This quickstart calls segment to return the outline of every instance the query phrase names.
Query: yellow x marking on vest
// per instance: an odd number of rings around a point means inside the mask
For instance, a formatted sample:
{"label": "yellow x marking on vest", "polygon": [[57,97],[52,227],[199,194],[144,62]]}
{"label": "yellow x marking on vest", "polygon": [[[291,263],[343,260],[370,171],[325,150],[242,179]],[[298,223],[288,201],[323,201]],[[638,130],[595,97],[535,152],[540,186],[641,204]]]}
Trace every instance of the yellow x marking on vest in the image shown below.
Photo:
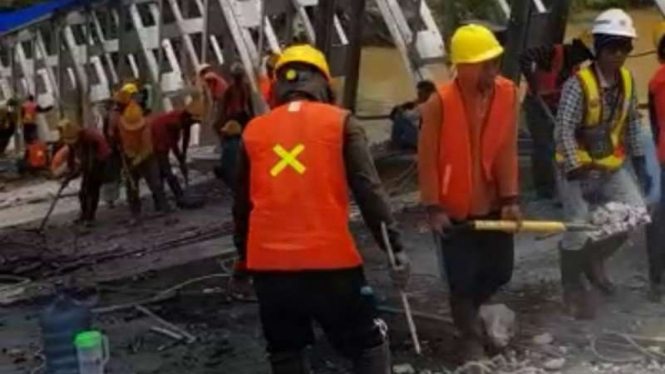
{"label": "yellow x marking on vest", "polygon": [[306,168],[297,158],[304,150],[305,148],[303,144],[299,144],[289,152],[280,145],[278,143],[273,149],[276,154],[281,157],[281,160],[272,168],[270,173],[274,177],[278,176],[287,166],[291,166],[295,171],[302,175],[305,172]]}

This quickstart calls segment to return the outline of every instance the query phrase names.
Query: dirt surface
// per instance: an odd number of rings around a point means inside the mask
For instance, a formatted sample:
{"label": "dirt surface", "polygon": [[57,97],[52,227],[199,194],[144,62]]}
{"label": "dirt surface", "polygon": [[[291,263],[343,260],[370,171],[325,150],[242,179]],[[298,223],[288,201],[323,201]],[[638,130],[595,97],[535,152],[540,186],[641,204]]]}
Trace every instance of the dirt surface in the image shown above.
{"label": "dirt surface", "polygon": [[[192,188],[192,193],[208,197],[208,203],[200,210],[178,211],[167,217],[147,217],[140,226],[127,226],[127,206],[121,205],[112,210],[101,208],[99,227],[83,231],[69,224],[76,214],[75,208],[56,214],[44,237],[26,229],[36,226],[34,221],[0,231],[0,274],[25,277],[31,281],[23,295],[27,300],[0,308],[0,373],[31,373],[41,365],[40,350],[39,312],[50,299],[51,283],[58,279],[73,287],[75,295],[96,310],[94,325],[107,333],[112,343],[112,356],[108,373],[188,373],[197,374],[227,372],[246,374],[269,372],[255,303],[234,299],[227,293],[227,277],[232,258],[229,191],[217,181],[205,181]],[[646,270],[642,237],[638,235],[616,255],[612,262],[612,272],[621,290],[613,299],[596,298],[601,310],[595,322],[579,322],[566,317],[561,311],[556,248],[558,237],[518,236],[514,280],[493,302],[504,303],[517,312],[520,329],[512,344],[495,361],[458,369],[459,359],[455,354],[456,343],[447,302],[446,287],[438,272],[438,259],[431,234],[425,227],[423,214],[415,205],[413,170],[409,156],[379,161],[387,188],[391,191],[412,259],[415,273],[409,291],[423,348],[423,356],[415,356],[396,292],[391,286],[387,274],[386,259],[360,221],[357,210],[353,211],[352,229],[365,259],[367,276],[376,293],[382,316],[391,326],[391,343],[397,372],[436,373],[453,372],[457,367],[457,373],[543,373],[545,365],[556,367],[564,358],[563,367],[548,371],[571,374],[602,373],[662,373],[660,349],[665,340],[637,341],[645,351],[641,352],[627,340],[613,332],[665,338],[662,317],[665,307],[645,302]],[[348,364],[336,356],[322,337],[311,352],[313,366],[316,373],[348,373]],[[150,330],[161,323],[132,307],[138,303],[196,337],[196,342],[188,344]],[[553,202],[526,201],[526,216],[540,218],[556,218],[559,212]],[[186,281],[212,275],[216,277],[182,286],[175,292],[163,292]],[[541,346],[533,342],[534,336],[550,333],[552,342]],[[35,204],[43,212],[47,200]]]}

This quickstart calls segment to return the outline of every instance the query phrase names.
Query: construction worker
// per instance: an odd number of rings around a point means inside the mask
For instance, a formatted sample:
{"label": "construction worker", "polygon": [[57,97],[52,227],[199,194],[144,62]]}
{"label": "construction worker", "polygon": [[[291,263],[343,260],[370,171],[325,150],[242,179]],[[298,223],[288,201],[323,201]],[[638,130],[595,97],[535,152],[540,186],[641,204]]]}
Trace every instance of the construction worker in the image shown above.
{"label": "construction worker", "polygon": [[53,106],[44,107],[40,106],[35,100],[34,95],[30,94],[21,107],[21,121],[23,128],[24,141],[26,145],[38,140],[38,133],[37,116],[38,114],[47,112],[51,110]]}
{"label": "construction worker", "polygon": [[[187,169],[186,160],[192,125],[199,122],[203,114],[203,103],[200,95],[195,96],[192,101],[188,104],[186,108],[181,110],[175,110],[153,116],[150,120],[150,125],[152,132],[152,138],[155,154],[159,167],[162,185],[165,179],[176,199],[176,204],[181,208],[186,207],[185,194],[177,178],[173,173],[169,157],[172,151],[180,165],[184,177],[187,178]],[[182,134],[182,148],[178,145]]]}
{"label": "construction worker", "polygon": [[413,150],[417,149],[418,137],[418,133],[421,126],[421,118],[417,106],[427,101],[436,91],[436,86],[432,81],[424,80],[417,83],[416,89],[417,93],[417,97],[415,101],[410,101],[394,107],[389,116],[392,122],[391,137],[391,144],[399,149],[408,150]]}
{"label": "construction worker", "polygon": [[473,232],[462,230],[449,230],[452,226],[474,219],[501,219],[522,221],[518,201],[517,134],[517,90],[512,82],[498,75],[503,48],[489,28],[472,24],[458,28],[451,39],[451,59],[457,70],[457,77],[441,86],[420,108],[423,122],[418,145],[419,178],[422,203],[426,206],[430,224],[441,246],[440,251],[450,289],[450,303],[453,319],[461,338],[459,346],[463,357],[468,360],[485,358],[482,327],[478,310],[512,277],[514,254],[513,234],[505,232]]}
{"label": "construction worker", "polygon": [[663,277],[665,269],[665,247],[663,243],[665,236],[664,228],[665,220],[665,177],[665,22],[660,22],[654,30],[654,41],[659,61],[661,65],[649,83],[649,111],[653,136],[657,147],[658,159],[662,169],[661,178],[661,186],[653,186],[661,189],[660,202],[653,215],[653,223],[647,228],[647,244],[649,264],[649,274],[650,284],[649,299],[654,302],[660,302],[663,294]]}
{"label": "construction worker", "polygon": [[[565,220],[572,222],[586,222],[595,206],[610,201],[624,203],[637,209],[645,207],[640,189],[647,195],[651,187],[651,179],[647,173],[640,116],[637,110],[634,80],[630,71],[623,66],[633,47],[633,39],[637,36],[631,17],[621,9],[611,9],[602,13],[596,18],[593,28],[595,59],[592,65],[581,70],[565,83],[562,91],[555,133],[555,140],[559,193],[563,206]],[[585,273],[592,284],[605,295],[612,295],[616,289],[608,278],[604,265],[608,257],[626,241],[628,235],[619,235],[606,241],[592,243],[587,232],[569,232],[564,234],[560,247],[560,265],[564,304],[567,312],[578,319],[586,319],[595,317],[595,308],[583,278]],[[631,158],[639,186],[624,166],[627,158]]]}
{"label": "construction worker", "polygon": [[0,156],[3,156],[10,142],[16,131],[16,117],[14,105],[15,105],[14,100],[9,100],[0,104]]}
{"label": "construction worker", "polygon": [[117,134],[112,137],[120,140],[118,144],[121,151],[121,159],[125,173],[127,194],[133,218],[131,224],[140,220],[141,204],[139,187],[140,177],[145,179],[151,191],[156,211],[161,214],[169,212],[169,207],[165,195],[163,185],[160,180],[160,171],[154,152],[151,128],[147,126],[141,107],[135,99],[131,99],[123,111],[115,130]]}
{"label": "construction worker", "polygon": [[214,101],[221,101],[223,96],[225,92],[228,87],[228,84],[224,78],[214,70],[210,64],[202,64],[199,69],[199,75],[200,79],[204,82],[205,86],[209,91]]}
{"label": "construction worker", "polygon": [[111,150],[103,134],[93,128],[83,128],[67,119],[63,119],[59,124],[62,140],[69,150],[68,155],[67,168],[69,172],[67,179],[72,179],[79,175],[82,176],[79,198],[81,208],[81,212],[75,223],[90,227],[94,224],[96,213],[100,198],[100,191],[105,179],[107,163],[111,155]]}
{"label": "construction worker", "polygon": [[355,118],[345,111],[333,106],[329,67],[323,54],[307,44],[286,48],[276,66],[275,94],[278,106],[269,113],[252,120],[244,131],[237,193],[234,214],[236,226],[235,240],[242,262],[254,277],[254,285],[259,302],[261,319],[273,374],[309,373],[303,350],[314,341],[313,320],[321,325],[333,345],[354,363],[354,374],[387,374],[391,372],[386,326],[377,316],[374,304],[360,290],[366,287],[361,259],[348,228],[348,184],[353,192],[367,224],[380,243],[382,222],[386,224],[399,266],[392,274],[396,283],[404,287],[409,275],[409,263],[386,196],[373,164],[362,128]]}
{"label": "construction worker", "polygon": [[573,39],[571,43],[542,46],[529,49],[523,53],[520,59],[521,70],[530,86],[523,104],[529,130],[533,143],[533,148],[531,158],[532,176],[538,197],[548,199],[555,197],[556,185],[554,162],[554,127],[562,87],[565,82],[578,71],[582,63],[592,59],[593,55],[587,46],[591,35],[586,33],[578,38]]}
{"label": "construction worker", "polygon": [[259,74],[259,85],[260,91],[265,101],[268,105],[271,108],[275,107],[276,103],[274,97],[272,93],[272,87],[274,80],[275,76],[275,66],[280,56],[279,54],[273,53],[266,60],[265,66],[266,74]]}

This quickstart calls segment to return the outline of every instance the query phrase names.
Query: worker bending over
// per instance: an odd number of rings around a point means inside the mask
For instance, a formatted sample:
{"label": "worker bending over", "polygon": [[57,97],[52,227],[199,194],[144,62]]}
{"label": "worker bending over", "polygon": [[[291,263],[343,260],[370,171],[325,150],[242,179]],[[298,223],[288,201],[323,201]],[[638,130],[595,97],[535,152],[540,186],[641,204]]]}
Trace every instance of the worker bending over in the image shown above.
{"label": "worker bending over", "polygon": [[105,181],[105,173],[111,153],[110,148],[104,137],[99,131],[89,128],[84,129],[69,120],[65,119],[60,122],[59,127],[63,142],[69,149],[67,161],[67,168],[69,172],[67,179],[73,179],[81,174],[82,180],[79,195],[79,200],[81,208],[81,212],[75,223],[89,227],[93,225],[100,197],[100,192],[102,185]]}
{"label": "worker bending over", "polygon": [[586,33],[566,44],[559,44],[537,47],[525,51],[520,58],[520,64],[522,72],[529,84],[529,89],[523,104],[526,115],[527,123],[533,143],[532,160],[532,175],[538,197],[548,199],[555,197],[556,185],[554,153],[554,130],[561,92],[564,83],[579,70],[581,64],[593,57],[587,43],[591,44],[591,35]]}
{"label": "worker bending over", "polygon": [[[642,143],[642,126],[636,106],[636,97],[633,78],[629,70],[622,66],[633,47],[632,41],[637,36],[632,19],[621,9],[609,9],[596,18],[593,28],[595,59],[593,64],[579,72],[565,84],[562,92],[555,132],[555,142],[557,153],[559,190],[566,220],[571,222],[586,223],[594,206],[610,201],[623,203],[636,208],[645,207],[640,189],[624,166],[626,159],[630,157],[642,190],[648,195],[650,184]],[[560,243],[560,265],[564,302],[567,312],[577,318],[593,318],[596,313],[583,277],[585,273],[590,282],[604,294],[610,295],[616,292],[605,271],[605,261],[627,240],[627,235],[619,235],[606,241],[592,243],[587,232],[567,232]]]}
{"label": "worker bending over", "polygon": [[167,213],[169,208],[161,181],[159,167],[154,151],[151,128],[147,125],[141,108],[138,102],[133,97],[124,108],[122,114],[114,126],[115,135],[112,137],[119,140],[117,144],[120,148],[122,165],[125,173],[127,194],[133,219],[129,223],[135,223],[140,219],[141,207],[139,184],[141,178],[145,179],[152,193],[155,209],[159,213]]}
{"label": "worker bending over", "polygon": [[234,212],[236,227],[235,239],[241,259],[254,277],[254,283],[273,374],[289,374],[310,373],[303,350],[314,341],[313,320],[321,325],[333,345],[346,357],[352,360],[356,374],[389,374],[391,370],[386,324],[379,319],[371,298],[361,292],[366,286],[362,260],[349,229],[349,206],[347,186],[352,190],[366,222],[377,241],[381,243],[381,223],[387,225],[392,246],[396,252],[398,269],[391,273],[397,285],[404,286],[408,280],[409,263],[386,196],[375,169],[362,128],[355,118],[347,112],[332,105],[331,76],[324,54],[308,45],[287,48],[276,65],[276,82],[274,87],[278,105],[273,111],[250,122],[244,132],[240,160],[239,185]]}
{"label": "worker bending over", "polygon": [[[174,110],[153,116],[150,120],[150,125],[152,133],[152,138],[155,154],[159,167],[161,184],[166,180],[176,200],[177,207],[184,208],[187,204],[185,198],[185,194],[177,178],[173,173],[169,157],[171,151],[178,161],[184,178],[187,180],[188,176],[187,167],[187,151],[190,139],[192,125],[200,121],[203,113],[203,104],[201,96],[195,96],[195,98],[189,103],[185,109],[179,110]],[[178,144],[181,139],[182,134],[182,148]]]}
{"label": "worker bending over", "polygon": [[428,211],[431,227],[439,238],[444,265],[450,288],[450,303],[453,319],[462,339],[460,347],[465,358],[471,360],[485,357],[482,327],[478,310],[513,276],[514,242],[512,233],[496,232],[473,232],[449,229],[468,220],[479,219],[491,219],[522,220],[518,201],[517,130],[517,94],[515,84],[498,75],[503,49],[491,31],[483,26],[471,24],[460,28],[454,33],[451,43],[451,56],[457,70],[457,78],[440,86],[437,93],[421,106],[423,124],[419,140],[418,158],[421,198]]}
{"label": "worker bending over", "polygon": [[648,251],[650,287],[649,298],[654,302],[660,302],[663,294],[663,273],[665,269],[665,247],[664,243],[665,237],[665,194],[665,157],[665,22],[660,22],[654,32],[654,41],[659,61],[661,65],[649,84],[649,108],[652,130],[657,149],[658,159],[662,169],[661,178],[661,186],[653,186],[661,189],[660,202],[653,213],[653,223],[647,228],[647,245]]}

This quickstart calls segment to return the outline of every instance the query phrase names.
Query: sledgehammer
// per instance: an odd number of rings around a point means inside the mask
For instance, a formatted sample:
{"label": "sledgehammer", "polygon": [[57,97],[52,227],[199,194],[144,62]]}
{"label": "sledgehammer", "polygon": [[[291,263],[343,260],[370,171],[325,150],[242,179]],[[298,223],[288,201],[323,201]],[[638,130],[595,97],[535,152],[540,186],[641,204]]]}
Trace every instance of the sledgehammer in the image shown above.
{"label": "sledgehammer", "polygon": [[[400,294],[406,317],[411,336],[413,341],[415,351],[419,356],[421,353],[421,348],[415,324],[413,318],[411,309],[407,294],[404,290],[400,290]],[[389,239],[386,223],[384,222],[381,223],[381,228],[383,240],[389,257],[389,260],[393,269],[397,266],[394,253]]]}

